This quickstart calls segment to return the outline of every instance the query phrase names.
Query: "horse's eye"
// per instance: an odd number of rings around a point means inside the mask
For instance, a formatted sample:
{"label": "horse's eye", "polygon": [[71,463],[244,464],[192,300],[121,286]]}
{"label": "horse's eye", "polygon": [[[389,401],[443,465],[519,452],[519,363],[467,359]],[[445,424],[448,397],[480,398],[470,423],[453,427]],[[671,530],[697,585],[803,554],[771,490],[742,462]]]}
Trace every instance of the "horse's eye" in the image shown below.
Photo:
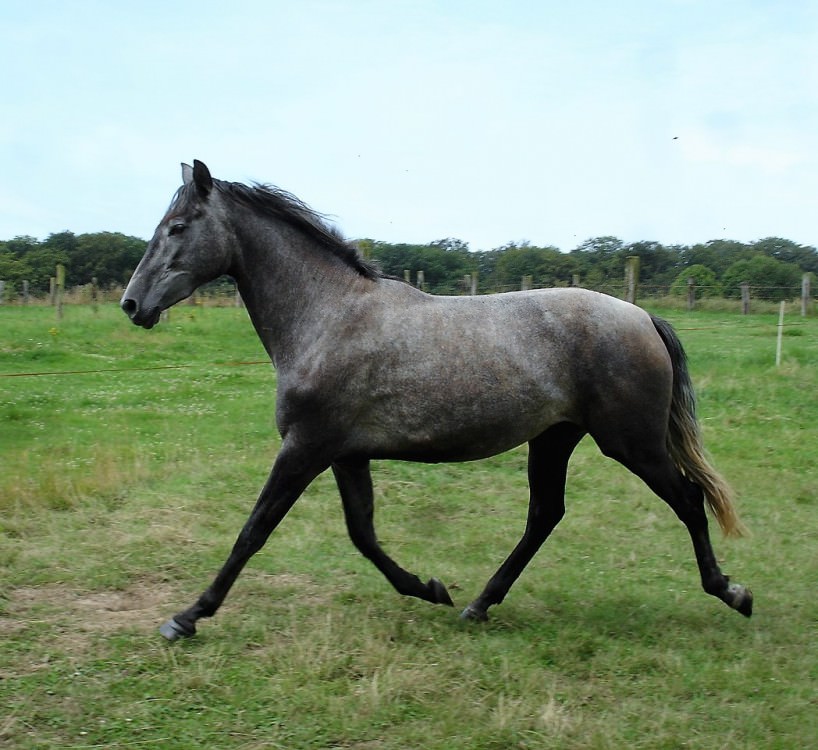
{"label": "horse's eye", "polygon": [[168,231],[169,236],[172,236],[182,234],[186,228],[186,224],[180,222],[176,222],[178,223],[171,224]]}

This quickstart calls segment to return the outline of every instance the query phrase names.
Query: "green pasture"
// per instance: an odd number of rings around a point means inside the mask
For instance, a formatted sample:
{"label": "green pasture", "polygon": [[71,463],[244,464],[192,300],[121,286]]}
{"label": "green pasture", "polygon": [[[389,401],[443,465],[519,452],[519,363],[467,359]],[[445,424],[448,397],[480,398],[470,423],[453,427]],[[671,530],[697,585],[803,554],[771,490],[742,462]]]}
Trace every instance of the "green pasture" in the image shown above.
{"label": "green pasture", "polygon": [[[348,541],[332,477],[320,476],[244,572],[218,616],[202,622],[197,637],[168,645],[156,632],[161,621],[193,601],[221,565],[266,476],[279,444],[273,421],[274,376],[243,309],[179,306],[153,331],[137,329],[113,306],[67,306],[58,325],[51,307],[0,307],[0,746],[14,748],[349,748],[359,750],[535,749],[811,748],[818,744],[818,319],[787,313],[781,367],[775,368],[776,315],[655,310],[673,322],[688,350],[706,442],[716,464],[735,486],[749,538],[725,541],[714,528],[714,542],[724,570],[755,591],[755,614],[749,621],[700,591],[689,538],[668,508],[633,477],[584,440],[571,462],[566,517],[487,624],[462,623],[458,611],[400,597]],[[395,559],[422,577],[439,576],[461,609],[473,598],[518,540],[526,513],[525,448],[476,464],[427,466],[386,462],[375,465],[378,536]]]}

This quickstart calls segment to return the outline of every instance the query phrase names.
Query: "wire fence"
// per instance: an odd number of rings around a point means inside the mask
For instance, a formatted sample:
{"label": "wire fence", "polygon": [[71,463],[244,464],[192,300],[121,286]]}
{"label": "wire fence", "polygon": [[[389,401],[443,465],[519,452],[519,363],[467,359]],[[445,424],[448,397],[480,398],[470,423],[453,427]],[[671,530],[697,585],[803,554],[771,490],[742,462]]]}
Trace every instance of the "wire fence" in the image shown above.
{"label": "wire fence", "polygon": [[[475,283],[463,279],[460,283],[429,284],[415,280],[409,283],[425,291],[439,295],[459,295],[504,293],[524,289],[543,289],[549,286],[528,281],[525,276],[517,284]],[[794,302],[807,298],[808,306],[813,307],[818,298],[818,290],[813,294],[808,288],[806,294],[803,287],[753,285],[747,284],[744,293],[754,303],[774,302],[776,309],[779,301]],[[224,307],[241,305],[241,300],[233,281],[219,280],[201,288],[184,304]],[[124,291],[123,287],[98,288],[89,284],[70,288],[62,294],[61,303],[69,305],[100,304],[118,302]],[[742,298],[742,288],[726,289],[720,286],[695,285],[693,301],[726,311]],[[690,300],[690,292],[677,293],[670,284],[638,284],[637,300],[658,301],[669,307],[687,306]],[[55,305],[54,294],[26,295],[16,292],[0,298],[0,305]],[[576,285],[588,289],[624,299],[628,296],[629,288],[626,282],[605,281],[600,283]]]}
{"label": "wire fence", "polygon": [[[782,302],[777,304],[761,300],[753,302],[751,312],[755,315],[769,316],[778,313],[778,325],[772,320],[759,323],[758,318],[747,319],[742,316],[738,301],[712,297],[699,300],[695,309],[706,312],[737,313],[734,320],[713,325],[683,325],[677,320],[674,327],[679,331],[716,331],[731,328],[753,329],[773,331],[777,328],[780,336],[784,328],[793,329],[806,325],[805,317],[814,315],[815,305],[809,305],[806,312],[802,303],[800,313],[796,302]],[[25,372],[0,372],[0,379],[11,378],[49,377],[186,369],[204,367],[235,368],[249,366],[270,365],[270,359],[259,360],[215,362],[207,363],[189,363],[68,370],[48,370]],[[222,286],[201,290],[185,301],[178,304],[173,309],[187,306],[206,307],[241,307],[243,302],[235,289]],[[682,297],[668,294],[667,287],[642,287],[640,291],[639,303],[645,306],[666,310],[686,311],[690,308]],[[87,291],[75,288],[67,297],[65,304],[79,306],[110,305],[121,297],[122,290],[113,289],[97,295],[91,303]],[[596,290],[622,298],[627,291],[624,285],[610,285]],[[34,306],[47,306],[52,303],[46,298],[39,298],[29,302]],[[496,291],[515,291],[520,287],[500,287]]]}

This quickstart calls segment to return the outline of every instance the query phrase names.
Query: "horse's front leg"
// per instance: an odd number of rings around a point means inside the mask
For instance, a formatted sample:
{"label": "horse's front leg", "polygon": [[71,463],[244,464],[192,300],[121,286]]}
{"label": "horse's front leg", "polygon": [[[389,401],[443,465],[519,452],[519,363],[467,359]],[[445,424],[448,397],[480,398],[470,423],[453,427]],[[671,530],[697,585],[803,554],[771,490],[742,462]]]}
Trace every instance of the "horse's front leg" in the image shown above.
{"label": "horse's front leg", "polygon": [[264,545],[270,535],[312,480],[328,467],[303,453],[287,447],[286,440],[253,510],[241,531],[227,560],[212,583],[191,607],[177,614],[160,627],[160,633],[171,642],[183,636],[193,636],[196,631],[196,623],[200,618],[212,616],[222,604],[230,589],[250,557]]}
{"label": "horse's front leg", "polygon": [[432,578],[426,583],[399,566],[383,551],[377,540],[374,527],[374,503],[372,483],[368,460],[336,462],[332,467],[341,495],[348,532],[357,549],[378,568],[399,593],[432,602],[454,606],[444,585],[437,578]]}

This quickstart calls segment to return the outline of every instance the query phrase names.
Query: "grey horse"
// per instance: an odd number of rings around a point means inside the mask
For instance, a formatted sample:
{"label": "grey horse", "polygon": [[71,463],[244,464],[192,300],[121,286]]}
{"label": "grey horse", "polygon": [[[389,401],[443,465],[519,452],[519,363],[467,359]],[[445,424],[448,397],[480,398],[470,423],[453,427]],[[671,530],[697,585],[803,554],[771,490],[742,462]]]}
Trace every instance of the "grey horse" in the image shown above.
{"label": "grey horse", "polygon": [[423,462],[468,461],[494,455],[527,442],[530,495],[526,527],[519,542],[479,595],[463,610],[463,618],[485,621],[489,607],[499,603],[563,515],[567,460],[582,437],[590,434],[603,453],[630,469],[673,509],[690,534],[704,590],[749,617],[753,594],[721,573],[711,545],[705,508],[709,508],[726,535],[743,533],[728,486],[705,458],[685,356],[678,338],[668,323],[616,298],[575,287],[480,296],[432,296],[377,271],[322,217],[295,197],[274,187],[217,181],[201,161],[183,167],[183,183],[159,225],[122,297],[121,306],[133,323],[151,329],[165,309],[193,293],[201,285],[227,273],[235,279],[253,325],[277,371],[276,421],[283,440],[271,473],[224,566],[196,602],[164,624],[159,631],[170,640],[195,634],[198,619],[214,615],[249,558],[258,551],[314,477],[331,467],[339,488],[349,536],[363,555],[374,563],[399,593],[452,606],[448,591],[436,577],[425,582],[400,567],[378,544],[373,523],[372,459],[393,459]]}

